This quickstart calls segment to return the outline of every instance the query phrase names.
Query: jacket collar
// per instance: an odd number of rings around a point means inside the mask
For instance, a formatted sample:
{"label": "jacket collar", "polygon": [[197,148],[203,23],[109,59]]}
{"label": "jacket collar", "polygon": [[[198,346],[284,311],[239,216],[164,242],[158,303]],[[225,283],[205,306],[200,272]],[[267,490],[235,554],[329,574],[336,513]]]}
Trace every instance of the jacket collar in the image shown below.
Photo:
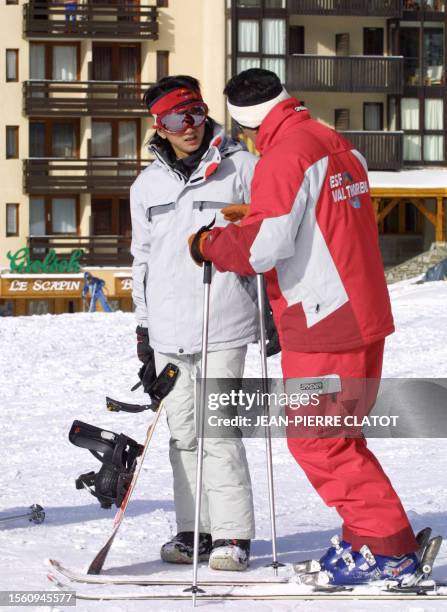
{"label": "jacket collar", "polygon": [[[216,171],[220,164],[222,158],[226,157],[239,150],[244,150],[245,146],[239,142],[231,138],[226,137],[223,126],[212,120],[213,132],[208,149],[204,153],[197,167],[192,173],[186,183],[188,185],[195,185],[203,182]],[[178,178],[185,182],[185,177],[172,168],[165,158],[160,152],[158,147],[153,144],[149,146],[149,151],[153,153],[157,159],[156,163],[164,167]]]}
{"label": "jacket collar", "polygon": [[256,148],[262,154],[276,142],[282,138],[283,134],[292,127],[302,122],[311,118],[308,110],[295,98],[292,97],[277,104],[267,115],[260,126],[256,139]]}

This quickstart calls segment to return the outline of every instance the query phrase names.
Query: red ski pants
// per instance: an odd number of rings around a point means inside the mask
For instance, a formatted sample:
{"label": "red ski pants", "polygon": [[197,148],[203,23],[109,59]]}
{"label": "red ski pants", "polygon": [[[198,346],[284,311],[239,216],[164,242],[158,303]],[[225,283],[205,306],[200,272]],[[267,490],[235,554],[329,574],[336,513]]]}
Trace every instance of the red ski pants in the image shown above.
{"label": "red ski pants", "polygon": [[[355,551],[365,544],[377,555],[399,555],[416,551],[418,547],[414,534],[400,500],[375,456],[368,448],[364,437],[297,437],[296,429],[288,429],[288,448],[319,495],[328,506],[335,507],[343,521],[343,539],[351,543]],[[342,380],[342,390],[337,395],[337,403],[343,402],[343,379],[353,379],[355,384],[365,379],[376,379],[379,383],[382,368],[384,339],[351,352],[337,353],[300,353],[288,351],[282,351],[282,367],[284,379],[325,376],[337,374]],[[369,387],[367,397],[357,398],[368,407],[362,414],[367,414],[373,406],[377,395],[378,383],[372,393]]]}

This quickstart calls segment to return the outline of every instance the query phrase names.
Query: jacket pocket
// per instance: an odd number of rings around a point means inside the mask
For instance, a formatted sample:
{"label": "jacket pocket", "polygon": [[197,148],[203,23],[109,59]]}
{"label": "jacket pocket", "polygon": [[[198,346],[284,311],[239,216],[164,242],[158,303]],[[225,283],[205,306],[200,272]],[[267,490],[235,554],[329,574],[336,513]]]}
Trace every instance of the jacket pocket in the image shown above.
{"label": "jacket pocket", "polygon": [[151,206],[146,209],[146,215],[149,222],[155,221],[159,218],[165,218],[168,213],[175,210],[175,205],[174,201],[169,203],[161,204],[154,205],[156,206]]}
{"label": "jacket pocket", "polygon": [[196,210],[210,210],[219,211],[230,204],[230,202],[215,201],[205,200],[193,200],[193,208]]}

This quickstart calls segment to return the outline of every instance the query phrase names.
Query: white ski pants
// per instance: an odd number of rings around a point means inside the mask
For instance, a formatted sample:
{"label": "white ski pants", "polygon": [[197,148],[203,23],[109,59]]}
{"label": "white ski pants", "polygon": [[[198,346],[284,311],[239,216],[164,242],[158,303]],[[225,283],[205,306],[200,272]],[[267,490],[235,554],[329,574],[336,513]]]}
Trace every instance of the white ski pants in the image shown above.
{"label": "white ski pants", "polygon": [[[242,440],[236,437],[218,438],[210,438],[204,437],[203,477],[200,532],[211,533],[213,540],[230,538],[249,539],[254,537],[254,514],[251,484],[245,450]],[[194,389],[196,377],[200,377],[201,353],[182,356],[174,354],[155,353],[157,375],[169,361],[180,367],[180,371],[174,388],[164,400],[171,437],[170,442],[170,460],[173,471],[174,483],[174,498],[178,531],[194,531],[195,486],[196,482],[197,444],[195,424]],[[242,347],[208,353],[207,378],[242,378],[247,347]]]}

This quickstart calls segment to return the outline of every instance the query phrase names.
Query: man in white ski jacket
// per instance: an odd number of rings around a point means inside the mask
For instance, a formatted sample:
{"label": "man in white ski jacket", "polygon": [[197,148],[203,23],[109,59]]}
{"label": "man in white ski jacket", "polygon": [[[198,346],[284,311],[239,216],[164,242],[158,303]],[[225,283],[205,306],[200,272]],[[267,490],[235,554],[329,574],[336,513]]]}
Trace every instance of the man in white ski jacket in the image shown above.
{"label": "man in white ski jacket", "polygon": [[[228,224],[220,210],[233,203],[248,203],[250,199],[250,184],[257,158],[247,152],[240,143],[226,137],[222,128],[208,116],[208,109],[201,96],[198,82],[191,77],[165,77],[145,93],[145,101],[155,120],[156,133],[152,139],[150,149],[156,159],[138,176],[131,189],[133,280],[133,296],[138,327],[140,359],[145,345],[154,349],[157,375],[169,361],[181,369],[175,386],[164,402],[171,435],[170,456],[174,479],[174,496],[178,534],[161,548],[162,560],[177,563],[192,563],[197,445],[194,415],[194,379],[199,373],[202,332],[203,274],[189,256],[187,239],[196,228],[210,223],[216,216],[216,227]],[[250,540],[254,535],[254,516],[250,478],[243,444],[236,431],[232,437],[205,439],[200,546],[200,560],[208,560],[213,569],[242,570],[248,565]],[[258,332],[256,300],[251,282],[234,274],[216,272],[212,278],[210,307],[208,378],[240,378],[243,373],[247,344],[256,340]]]}

